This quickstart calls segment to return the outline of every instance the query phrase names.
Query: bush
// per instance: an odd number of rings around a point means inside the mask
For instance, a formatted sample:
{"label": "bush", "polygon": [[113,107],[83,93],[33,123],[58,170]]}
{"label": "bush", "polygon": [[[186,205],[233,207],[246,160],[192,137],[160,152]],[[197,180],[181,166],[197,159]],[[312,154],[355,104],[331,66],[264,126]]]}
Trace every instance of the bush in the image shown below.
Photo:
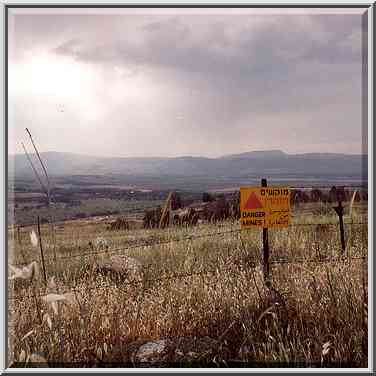
{"label": "bush", "polygon": [[202,201],[205,202],[211,202],[215,199],[207,192],[204,192],[202,196]]}
{"label": "bush", "polygon": [[80,219],[85,218],[87,217],[86,213],[83,213],[81,212],[74,215],[75,220],[76,219]]}

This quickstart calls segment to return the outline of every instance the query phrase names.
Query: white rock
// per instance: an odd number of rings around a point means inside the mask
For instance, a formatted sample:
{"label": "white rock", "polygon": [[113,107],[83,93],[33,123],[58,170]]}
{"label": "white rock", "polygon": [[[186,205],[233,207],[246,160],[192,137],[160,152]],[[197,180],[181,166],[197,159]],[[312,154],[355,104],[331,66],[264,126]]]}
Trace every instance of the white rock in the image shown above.
{"label": "white rock", "polygon": [[114,255],[107,258],[97,261],[97,269],[106,271],[113,271],[113,272],[127,275],[128,277],[135,278],[141,273],[142,269],[142,264],[137,260],[133,258],[126,256]]}
{"label": "white rock", "polygon": [[110,245],[108,240],[102,237],[97,237],[94,241],[94,246],[101,249],[108,248],[109,246]]}
{"label": "white rock", "polygon": [[31,280],[34,276],[34,275],[38,274],[39,270],[38,263],[34,261],[28,265],[21,268],[16,267],[11,265],[9,265],[10,270],[14,273],[12,276],[8,277],[9,280],[20,279],[27,280]]}
{"label": "white rock", "polygon": [[166,340],[156,340],[158,341],[154,341],[148,342],[140,347],[137,352],[135,358],[136,361],[141,362],[150,362],[157,361],[161,360],[161,358],[164,352],[166,352],[169,342]]}

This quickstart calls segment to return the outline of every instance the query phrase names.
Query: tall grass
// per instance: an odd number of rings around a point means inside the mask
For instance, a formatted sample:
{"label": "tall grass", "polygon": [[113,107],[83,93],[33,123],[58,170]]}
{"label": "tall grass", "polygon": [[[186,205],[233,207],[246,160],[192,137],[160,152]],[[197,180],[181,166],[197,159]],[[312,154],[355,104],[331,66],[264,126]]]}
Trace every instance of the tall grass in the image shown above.
{"label": "tall grass", "polygon": [[[248,231],[200,238],[147,247],[134,248],[123,252],[144,264],[143,276],[139,283],[133,284],[93,273],[87,266],[89,258],[74,257],[65,263],[49,264],[48,269],[55,276],[61,290],[75,288],[75,303],[59,302],[58,316],[51,306],[40,298],[31,299],[34,289],[43,294],[48,293],[39,280],[34,281],[32,286],[16,287],[10,292],[20,297],[10,301],[10,322],[11,356],[14,363],[34,353],[43,353],[49,364],[105,364],[109,362],[131,362],[130,344],[138,340],[185,337],[209,337],[216,340],[228,350],[226,357],[229,364],[245,364],[251,367],[286,365],[291,366],[367,366],[368,359],[365,345],[368,334],[365,322],[367,309],[366,302],[367,279],[364,275],[364,260],[350,259],[327,263],[310,261],[325,256],[337,257],[341,249],[336,227],[332,227],[328,233],[322,233],[314,227],[304,226],[270,232],[271,259],[300,258],[301,263],[272,264],[273,285],[280,297],[278,301],[264,285],[262,273],[258,267],[261,238],[260,231]],[[149,238],[151,244],[156,241],[182,238],[188,234],[199,235],[218,231],[218,225],[208,224],[190,228],[170,228],[163,230],[137,230],[130,232],[108,232],[100,227],[94,232],[72,232],[69,227],[57,234],[57,254],[77,254],[83,249],[78,247],[99,234],[112,240],[114,246],[142,243]],[[367,255],[367,240],[360,231],[353,231],[349,244],[352,256]],[[223,222],[220,231],[238,228],[235,222]],[[15,259],[21,253],[14,242]],[[25,254],[32,256],[31,247]],[[185,275],[179,279],[173,275]],[[44,317],[49,314],[50,322]]]}

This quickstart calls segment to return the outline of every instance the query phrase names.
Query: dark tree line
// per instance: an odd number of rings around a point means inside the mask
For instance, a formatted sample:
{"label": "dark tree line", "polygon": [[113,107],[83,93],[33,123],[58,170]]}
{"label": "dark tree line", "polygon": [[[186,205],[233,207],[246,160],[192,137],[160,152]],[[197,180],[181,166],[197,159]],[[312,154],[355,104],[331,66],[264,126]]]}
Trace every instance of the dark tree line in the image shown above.
{"label": "dark tree line", "polygon": [[[329,191],[324,191],[317,188],[314,188],[309,191],[308,190],[292,189],[291,192],[290,199],[292,204],[295,204],[311,202],[323,202],[334,203],[338,201],[346,202],[351,200],[354,191],[347,189],[343,187],[337,187],[333,186]],[[354,201],[356,202],[368,200],[368,193],[364,190],[356,190]]]}

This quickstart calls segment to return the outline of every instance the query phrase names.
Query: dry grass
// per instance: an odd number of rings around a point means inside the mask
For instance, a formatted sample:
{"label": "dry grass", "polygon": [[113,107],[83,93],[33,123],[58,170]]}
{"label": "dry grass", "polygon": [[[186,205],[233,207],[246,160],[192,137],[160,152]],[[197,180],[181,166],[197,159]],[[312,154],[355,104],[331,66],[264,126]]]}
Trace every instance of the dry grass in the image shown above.
{"label": "dry grass", "polygon": [[[230,350],[228,365],[243,363],[250,367],[271,367],[283,364],[291,366],[367,367],[367,267],[363,259],[350,259],[334,262],[309,262],[326,257],[338,257],[340,250],[337,227],[333,226],[328,231],[312,226],[301,226],[270,232],[270,245],[273,259],[299,258],[302,263],[272,264],[273,284],[280,296],[278,301],[263,284],[262,274],[257,266],[260,252],[261,235],[259,231],[238,232],[131,249],[124,253],[135,258],[144,266],[143,276],[140,283],[134,284],[91,273],[91,269],[86,267],[90,260],[86,257],[76,257],[53,264],[50,260],[46,265],[48,276],[56,276],[59,291],[75,289],[75,304],[60,302],[58,315],[38,296],[48,292],[40,279],[15,288],[9,292],[21,297],[9,302],[10,359],[15,362],[25,359],[33,353],[43,353],[49,364],[81,365],[98,364],[102,362],[127,362],[126,348],[132,341],[193,336],[214,338]],[[57,232],[57,255],[76,255],[86,249],[85,244],[99,235],[112,241],[111,248],[176,239],[191,235],[195,236],[239,228],[236,223],[224,222],[221,227],[209,224],[188,228],[171,228],[163,230],[143,230],[110,232],[100,226],[77,229],[68,227]],[[359,226],[363,231],[352,231],[348,244],[348,254],[354,257],[367,255],[367,226]],[[21,246],[28,259],[38,259],[38,254],[27,239],[29,235],[26,230],[22,233]],[[295,222],[320,222],[313,217],[296,215]],[[12,242],[15,260],[22,260],[18,242]],[[46,247],[47,256],[52,260],[52,250]],[[185,275],[174,279],[172,275]],[[331,217],[324,222],[333,222]],[[357,216],[353,208],[352,217]]]}

